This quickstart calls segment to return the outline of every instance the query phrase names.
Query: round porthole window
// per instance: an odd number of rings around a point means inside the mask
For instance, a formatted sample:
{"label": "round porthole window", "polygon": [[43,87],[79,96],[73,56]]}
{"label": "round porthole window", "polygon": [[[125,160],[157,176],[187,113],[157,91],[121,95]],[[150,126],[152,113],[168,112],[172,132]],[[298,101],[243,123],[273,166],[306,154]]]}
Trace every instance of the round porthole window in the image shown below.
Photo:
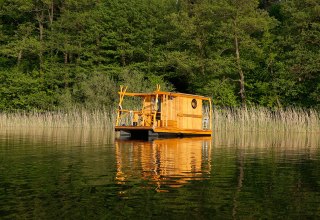
{"label": "round porthole window", "polygon": [[197,108],[197,100],[196,99],[192,99],[191,104],[192,108],[195,109]]}

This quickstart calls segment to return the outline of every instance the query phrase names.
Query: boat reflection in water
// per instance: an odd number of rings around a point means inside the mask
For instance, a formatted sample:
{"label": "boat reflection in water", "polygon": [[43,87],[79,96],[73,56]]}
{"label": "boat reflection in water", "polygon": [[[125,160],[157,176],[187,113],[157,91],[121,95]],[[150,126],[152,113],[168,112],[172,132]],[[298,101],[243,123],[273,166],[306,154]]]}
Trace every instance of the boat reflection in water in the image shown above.
{"label": "boat reflection in water", "polygon": [[125,184],[128,182],[146,180],[149,184],[154,185],[158,192],[165,192],[174,187],[180,187],[190,181],[197,180],[201,180],[209,178],[210,170],[210,162],[212,141],[211,137],[195,137],[193,138],[157,139],[152,141],[124,140],[116,140],[115,146],[116,150],[117,170],[116,178],[119,184]]}

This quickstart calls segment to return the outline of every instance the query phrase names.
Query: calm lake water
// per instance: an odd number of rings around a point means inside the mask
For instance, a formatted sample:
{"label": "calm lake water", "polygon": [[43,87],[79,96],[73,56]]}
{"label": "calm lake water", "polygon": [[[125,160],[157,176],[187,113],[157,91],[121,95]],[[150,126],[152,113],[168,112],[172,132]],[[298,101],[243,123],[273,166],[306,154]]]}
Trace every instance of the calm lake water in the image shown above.
{"label": "calm lake water", "polygon": [[205,138],[161,139],[150,141],[115,140],[102,130],[84,130],[78,129],[42,130],[30,129],[2,129],[0,133],[0,219],[184,219],[320,219],[320,134],[277,134],[227,133],[215,134],[213,139]]}

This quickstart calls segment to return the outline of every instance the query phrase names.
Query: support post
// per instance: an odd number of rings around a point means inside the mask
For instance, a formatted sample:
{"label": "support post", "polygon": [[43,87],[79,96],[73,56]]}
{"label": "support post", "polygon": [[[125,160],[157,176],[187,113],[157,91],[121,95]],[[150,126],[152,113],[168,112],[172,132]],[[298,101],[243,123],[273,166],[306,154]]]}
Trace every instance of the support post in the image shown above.
{"label": "support post", "polygon": [[122,103],[125,95],[126,89],[127,91],[127,86],[125,87],[121,85],[120,84],[119,100],[118,108],[117,113],[116,126],[120,125],[119,124],[121,114],[122,108]]}

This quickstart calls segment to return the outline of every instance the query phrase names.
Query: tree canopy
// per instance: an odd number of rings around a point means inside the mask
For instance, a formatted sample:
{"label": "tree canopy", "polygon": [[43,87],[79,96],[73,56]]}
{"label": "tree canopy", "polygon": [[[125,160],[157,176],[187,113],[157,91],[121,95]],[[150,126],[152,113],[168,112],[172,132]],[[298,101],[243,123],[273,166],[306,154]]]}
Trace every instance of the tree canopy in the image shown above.
{"label": "tree canopy", "polygon": [[214,0],[91,0],[1,0],[0,8],[0,111],[20,109],[27,110],[37,109],[46,110],[62,109],[78,106],[89,108],[103,108],[113,106],[117,98],[117,91],[120,84],[128,85],[130,90],[139,92],[154,90],[156,84],[161,84],[163,89],[211,96],[215,105],[225,106],[258,105],[274,108],[292,106],[320,108],[320,2],[316,0]]}

